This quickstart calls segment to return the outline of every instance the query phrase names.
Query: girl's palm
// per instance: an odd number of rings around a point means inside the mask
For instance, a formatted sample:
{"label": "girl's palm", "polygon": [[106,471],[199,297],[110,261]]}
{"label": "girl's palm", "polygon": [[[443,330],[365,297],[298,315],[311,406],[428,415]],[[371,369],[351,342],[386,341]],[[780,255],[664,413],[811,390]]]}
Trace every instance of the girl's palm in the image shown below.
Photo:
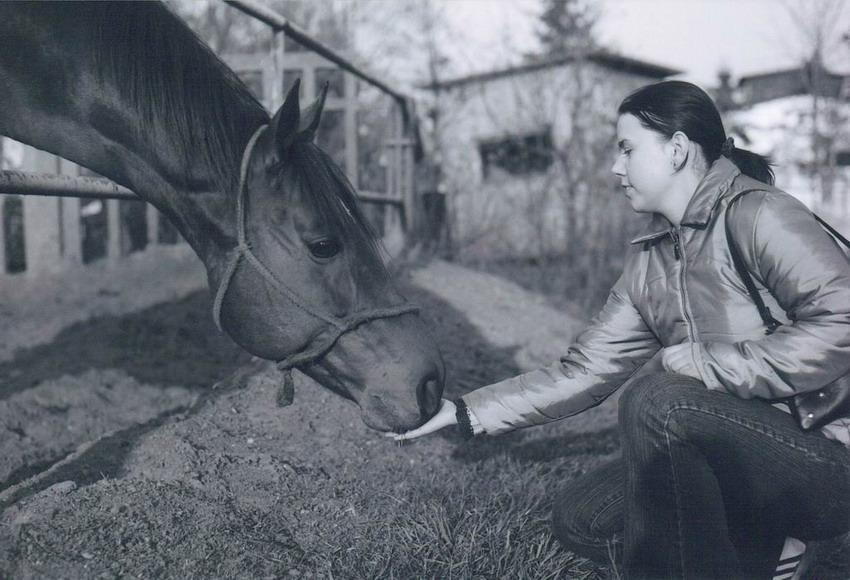
{"label": "girl's palm", "polygon": [[413,439],[430,434],[448,426],[457,424],[456,415],[456,405],[451,401],[446,399],[442,399],[441,406],[437,413],[428,421],[424,424],[417,428],[402,434],[388,433],[384,435],[387,437],[392,437],[395,441],[400,442],[406,440]]}

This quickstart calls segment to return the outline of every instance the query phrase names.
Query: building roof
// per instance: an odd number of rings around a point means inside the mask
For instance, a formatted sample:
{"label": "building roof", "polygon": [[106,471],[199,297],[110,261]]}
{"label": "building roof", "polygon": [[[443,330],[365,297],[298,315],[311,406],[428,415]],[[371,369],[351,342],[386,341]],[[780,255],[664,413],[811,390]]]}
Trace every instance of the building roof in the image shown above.
{"label": "building roof", "polygon": [[[484,72],[424,85],[423,88],[434,90],[447,89],[479,82],[484,82],[542,69],[551,68],[575,61],[577,57],[573,55],[560,55],[539,58],[511,67]],[[682,71],[604,51],[595,51],[588,54],[585,58],[601,66],[623,72],[629,72],[659,79],[678,74]]]}
{"label": "building roof", "polygon": [[850,76],[841,75],[828,70],[821,65],[810,63],[800,67],[790,68],[743,76],[738,80],[738,89],[745,92],[743,104],[750,104],[789,96],[809,94],[815,92],[822,96],[837,98],[850,98],[849,84]]}
{"label": "building roof", "polygon": [[[791,68],[754,74],[739,77],[739,86],[772,78],[791,76],[802,78],[807,74],[811,74],[806,67]],[[843,79],[845,75],[838,74],[822,68],[821,73],[825,78],[836,79]]]}

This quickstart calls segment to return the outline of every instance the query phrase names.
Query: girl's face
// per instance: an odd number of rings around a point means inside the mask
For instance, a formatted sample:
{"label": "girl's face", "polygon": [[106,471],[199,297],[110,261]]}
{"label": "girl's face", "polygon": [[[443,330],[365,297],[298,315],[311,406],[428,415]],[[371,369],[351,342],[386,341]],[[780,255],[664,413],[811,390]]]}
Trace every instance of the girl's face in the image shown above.
{"label": "girl's face", "polygon": [[647,213],[663,213],[674,173],[672,163],[672,150],[668,140],[661,135],[644,127],[636,116],[625,114],[619,117],[617,125],[617,139],[620,153],[611,169],[620,179],[625,195],[636,212]]}

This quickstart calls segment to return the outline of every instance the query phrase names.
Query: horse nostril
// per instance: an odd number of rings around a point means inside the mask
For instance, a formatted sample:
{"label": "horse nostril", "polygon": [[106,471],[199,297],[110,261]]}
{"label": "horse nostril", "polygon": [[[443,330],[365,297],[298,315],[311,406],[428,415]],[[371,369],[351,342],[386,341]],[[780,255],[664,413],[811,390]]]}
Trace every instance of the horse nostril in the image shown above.
{"label": "horse nostril", "polygon": [[438,374],[434,373],[426,376],[420,383],[417,389],[417,400],[422,417],[424,422],[431,418],[439,409],[442,392],[442,387]]}

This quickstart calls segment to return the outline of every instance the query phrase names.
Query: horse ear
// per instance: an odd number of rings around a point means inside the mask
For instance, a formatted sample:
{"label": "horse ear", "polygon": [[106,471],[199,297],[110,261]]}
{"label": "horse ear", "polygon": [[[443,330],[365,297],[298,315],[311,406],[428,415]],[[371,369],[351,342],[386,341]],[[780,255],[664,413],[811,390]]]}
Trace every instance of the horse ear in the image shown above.
{"label": "horse ear", "polygon": [[301,117],[298,133],[298,140],[312,141],[319,126],[321,116],[328,91],[329,83],[326,82],[321,90],[318,98],[309,106],[304,111]]}
{"label": "horse ear", "polygon": [[283,154],[299,134],[299,125],[301,117],[300,112],[299,96],[300,88],[300,79],[296,79],[289,91],[283,104],[275,115],[272,121],[272,126],[278,151]]}

